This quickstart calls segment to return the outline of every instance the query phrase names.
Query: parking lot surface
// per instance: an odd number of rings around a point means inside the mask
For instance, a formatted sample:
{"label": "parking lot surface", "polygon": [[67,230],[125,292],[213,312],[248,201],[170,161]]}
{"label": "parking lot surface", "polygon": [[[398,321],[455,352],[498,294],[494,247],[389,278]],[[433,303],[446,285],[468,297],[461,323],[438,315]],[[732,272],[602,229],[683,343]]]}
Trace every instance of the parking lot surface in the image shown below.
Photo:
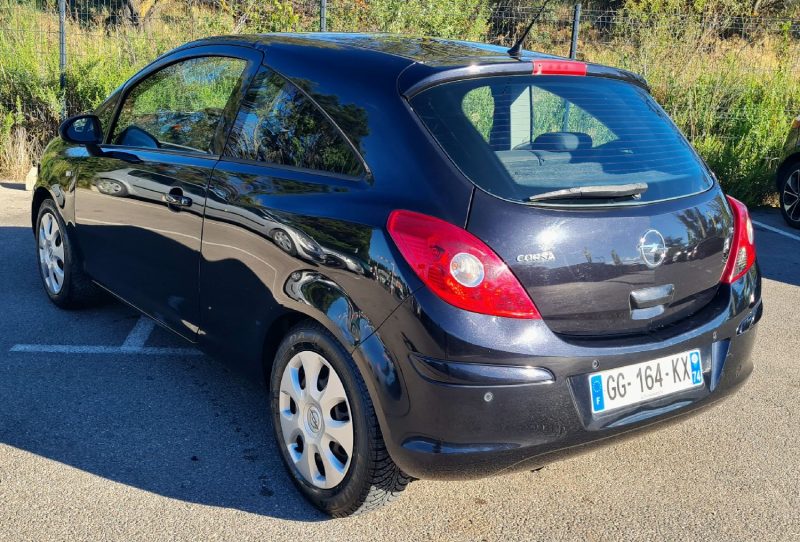
{"label": "parking lot surface", "polygon": [[758,256],[764,276],[764,313],[755,350],[755,372],[745,387],[729,400],[684,423],[535,471],[470,482],[415,482],[391,507],[359,518],[328,520],[301,499],[283,470],[272,436],[264,388],[202,355],[117,302],[78,312],[62,312],[49,303],[37,275],[34,241],[30,228],[29,193],[12,184],[0,183],[0,540],[464,540],[799,540],[800,532],[800,232],[786,229],[775,210],[755,211]]}

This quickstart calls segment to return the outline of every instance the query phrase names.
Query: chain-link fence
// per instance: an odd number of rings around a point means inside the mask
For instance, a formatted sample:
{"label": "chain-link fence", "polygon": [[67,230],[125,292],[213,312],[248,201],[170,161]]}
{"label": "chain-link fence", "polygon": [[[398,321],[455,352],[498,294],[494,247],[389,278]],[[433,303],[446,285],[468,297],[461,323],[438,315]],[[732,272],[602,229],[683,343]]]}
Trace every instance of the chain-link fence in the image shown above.
{"label": "chain-link fence", "polygon": [[[8,169],[10,147],[19,155],[36,155],[62,116],[93,108],[116,87],[159,54],[189,40],[209,35],[282,31],[372,31],[417,34],[511,45],[542,5],[536,0],[0,0],[0,169]],[[633,9],[615,10],[584,4],[578,25],[577,58],[617,66],[643,74],[650,83],[654,94],[708,160],[729,176],[762,186],[777,158],[789,121],[800,112],[800,19],[726,16],[719,13],[650,13]],[[526,48],[567,56],[570,52],[575,14],[574,5],[555,3],[544,10],[525,43]]]}

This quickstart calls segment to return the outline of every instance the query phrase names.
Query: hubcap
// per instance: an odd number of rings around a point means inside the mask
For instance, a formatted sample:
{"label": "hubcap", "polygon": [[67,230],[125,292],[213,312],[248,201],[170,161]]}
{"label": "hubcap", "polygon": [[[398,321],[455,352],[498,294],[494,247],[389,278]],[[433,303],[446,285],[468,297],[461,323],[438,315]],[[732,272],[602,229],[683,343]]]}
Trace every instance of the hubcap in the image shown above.
{"label": "hubcap", "polygon": [[279,389],[279,419],[283,442],[296,469],[305,481],[321,489],[332,489],[343,480],[350,466],[353,449],[353,428],[349,403],[341,380],[331,365],[325,358],[313,351],[304,351],[293,356],[284,370]]}
{"label": "hubcap", "polygon": [[800,169],[792,173],[784,186],[783,195],[783,205],[786,213],[792,221],[800,221]]}
{"label": "hubcap", "polygon": [[116,194],[121,191],[122,187],[118,182],[103,179],[103,180],[98,181],[97,185],[99,190],[107,194]]}
{"label": "hubcap", "polygon": [[288,235],[282,231],[278,231],[274,233],[274,238],[278,245],[286,252],[290,252],[292,247],[292,242]]}
{"label": "hubcap", "polygon": [[39,228],[38,240],[40,268],[44,282],[49,292],[53,294],[57,294],[63,289],[65,263],[64,262],[64,249],[63,236],[56,219],[51,213],[47,212],[42,217]]}

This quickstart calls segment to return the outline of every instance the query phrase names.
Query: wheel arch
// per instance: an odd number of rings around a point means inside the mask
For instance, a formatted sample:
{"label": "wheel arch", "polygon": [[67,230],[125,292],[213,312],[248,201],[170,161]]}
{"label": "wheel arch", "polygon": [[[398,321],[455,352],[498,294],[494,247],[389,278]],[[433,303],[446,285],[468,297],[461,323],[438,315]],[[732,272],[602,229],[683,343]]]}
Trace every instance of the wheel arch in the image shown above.
{"label": "wheel arch", "polygon": [[43,187],[40,186],[35,189],[32,200],[31,209],[31,228],[35,231],[39,211],[43,202],[47,199],[54,199],[50,191]]}
{"label": "wheel arch", "polygon": [[274,320],[266,331],[262,347],[261,359],[264,381],[269,387],[269,380],[275,356],[280,344],[289,331],[291,329],[303,321],[316,321],[315,319],[306,314],[292,310],[289,310]]}
{"label": "wheel arch", "polygon": [[269,383],[269,377],[276,352],[286,334],[292,327],[305,320],[316,322],[327,329],[352,357],[365,383],[382,430],[388,432],[386,410],[396,412],[406,408],[407,397],[404,380],[396,361],[390,355],[386,347],[377,336],[376,332],[384,321],[372,322],[341,285],[327,276],[315,271],[296,272],[287,282],[284,290],[291,300],[283,305],[284,312],[270,324],[264,338],[262,352],[262,365],[265,382]]}

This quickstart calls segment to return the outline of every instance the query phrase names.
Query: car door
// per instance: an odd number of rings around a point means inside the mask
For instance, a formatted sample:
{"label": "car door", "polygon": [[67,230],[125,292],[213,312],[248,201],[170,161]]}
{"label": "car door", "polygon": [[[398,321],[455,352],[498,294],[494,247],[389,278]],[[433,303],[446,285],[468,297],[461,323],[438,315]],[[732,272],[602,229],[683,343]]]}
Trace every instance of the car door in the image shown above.
{"label": "car door", "polygon": [[[201,280],[203,339],[206,347],[247,368],[258,364],[265,333],[284,308],[304,280],[303,272],[331,278],[339,284],[348,286],[362,280],[370,268],[366,261],[372,230],[351,220],[359,214],[352,206],[363,204],[369,189],[365,164],[351,142],[300,87],[264,66],[254,78],[243,101],[224,153],[215,170],[210,185],[202,247]],[[348,109],[354,119],[367,119],[363,111],[352,106]],[[300,277],[290,287],[285,280],[292,275]],[[355,132],[366,133],[366,125]],[[331,296],[323,304],[335,302]]]}
{"label": "car door", "polygon": [[103,145],[78,167],[75,214],[79,241],[87,270],[95,280],[125,300],[189,339],[194,339],[199,323],[198,274],[203,217],[209,178],[218,159],[239,100],[241,90],[260,62],[261,54],[251,49],[225,46],[192,48],[161,60],[126,85]]}

